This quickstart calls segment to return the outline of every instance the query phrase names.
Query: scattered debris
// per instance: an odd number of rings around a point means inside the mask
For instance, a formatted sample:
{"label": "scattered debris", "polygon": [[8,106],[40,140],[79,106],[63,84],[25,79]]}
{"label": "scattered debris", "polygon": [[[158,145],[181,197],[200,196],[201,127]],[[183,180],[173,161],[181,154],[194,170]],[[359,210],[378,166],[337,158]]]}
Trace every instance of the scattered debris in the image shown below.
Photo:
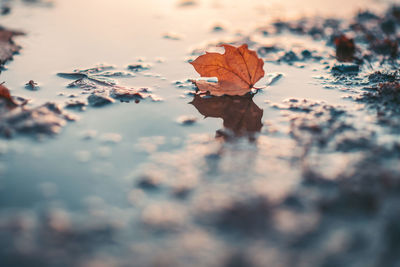
{"label": "scattered debris", "polygon": [[282,73],[269,73],[266,75],[267,81],[266,87],[267,86],[271,86],[275,84],[277,82],[283,77],[284,77],[284,74]]}
{"label": "scattered debris", "polygon": [[87,110],[86,109],[87,103],[83,101],[79,100],[71,100],[67,102],[66,101],[65,108],[70,109],[75,109],[81,111]]}
{"label": "scattered debris", "polygon": [[142,71],[151,69],[152,65],[148,63],[138,62],[136,63],[134,63],[127,66],[128,70],[135,72],[140,72]]}
{"label": "scattered debris", "polygon": [[69,79],[76,79],[75,83],[70,84],[69,87],[80,87],[84,84],[89,84],[93,86],[98,85],[109,86],[113,86],[117,82],[109,78],[109,70],[115,69],[113,66],[103,65],[99,65],[99,66],[92,68],[81,70],[75,70],[69,73],[58,73],[58,76]]}
{"label": "scattered debris", "polygon": [[92,94],[87,97],[89,105],[90,105],[94,107],[102,107],[102,106],[114,103],[115,101],[114,99],[110,97],[105,94],[95,93]]}
{"label": "scattered debris", "polygon": [[31,90],[38,90],[39,88],[38,84],[32,80],[29,81],[29,82],[25,84],[25,88]]}
{"label": "scattered debris", "polygon": [[15,54],[20,51],[21,47],[15,44],[14,41],[14,37],[17,36],[23,35],[23,33],[22,32],[14,31],[9,30],[0,26],[0,66],[2,66],[8,61],[12,59],[14,55]]}
{"label": "scattered debris", "polygon": [[181,7],[190,7],[195,6],[199,3],[197,1],[193,0],[179,0],[178,2],[178,6]]}
{"label": "scattered debris", "polygon": [[149,190],[149,191],[158,189],[160,188],[162,184],[162,180],[158,176],[154,175],[143,175],[137,178],[137,186],[144,190]]}
{"label": "scattered debris", "polygon": [[10,14],[11,10],[11,7],[8,5],[3,4],[0,9],[0,14],[4,16],[5,15],[6,15]]}
{"label": "scattered debris", "polygon": [[332,68],[332,72],[336,74],[357,74],[360,70],[360,69],[359,65],[352,63],[342,63],[338,64],[335,64]]}
{"label": "scattered debris", "polygon": [[184,116],[181,116],[177,119],[178,123],[182,124],[180,125],[189,126],[195,124],[197,122],[197,118],[192,116],[188,116],[182,115]]}
{"label": "scattered debris", "polygon": [[219,23],[215,24],[212,28],[212,31],[215,32],[222,32],[226,30],[226,26],[225,25],[221,23]]}
{"label": "scattered debris", "polygon": [[136,103],[138,103],[146,97],[139,91],[133,89],[123,88],[113,88],[110,95],[115,99],[119,100],[122,102],[129,102],[133,100]]}
{"label": "scattered debris", "polygon": [[[134,77],[131,74],[117,71],[109,71],[115,69],[115,67],[106,65],[101,65],[96,67],[82,70],[76,70],[70,73],[58,73],[60,77],[71,79],[77,79],[68,85],[67,88],[75,88],[82,89],[84,93],[89,93],[88,99],[89,105],[98,107],[113,103],[117,100],[121,102],[128,102],[133,101],[138,104],[142,100],[149,99],[154,102],[162,101],[160,98],[151,93],[150,88],[145,88],[135,89],[117,85],[117,81],[109,78],[111,77],[115,78],[122,77]],[[137,72],[147,67],[141,63],[128,66],[128,69]]]}
{"label": "scattered debris", "polygon": [[66,123],[68,121],[73,121],[77,118],[63,112],[61,108],[55,103],[48,102],[36,108],[16,107],[7,112],[3,112],[0,117],[0,135],[10,138],[16,134],[28,134],[35,137],[42,135],[53,135],[59,133],[61,129]]}
{"label": "scattered debris", "polygon": [[385,72],[377,71],[367,76],[370,83],[379,83],[394,82],[398,79],[398,75],[397,71],[393,72]]}

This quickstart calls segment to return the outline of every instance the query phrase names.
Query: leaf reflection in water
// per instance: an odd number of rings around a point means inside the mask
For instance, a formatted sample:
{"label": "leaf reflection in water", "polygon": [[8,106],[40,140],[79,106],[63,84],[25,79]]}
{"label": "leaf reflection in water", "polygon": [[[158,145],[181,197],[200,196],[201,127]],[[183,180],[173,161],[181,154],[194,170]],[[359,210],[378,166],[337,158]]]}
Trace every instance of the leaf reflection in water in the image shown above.
{"label": "leaf reflection in water", "polygon": [[206,117],[221,118],[223,119],[223,126],[229,131],[217,131],[217,137],[221,136],[225,138],[233,137],[247,136],[251,139],[255,133],[260,132],[262,125],[263,110],[261,109],[254,103],[252,95],[238,96],[224,96],[214,97],[195,95],[191,103],[200,113]]}

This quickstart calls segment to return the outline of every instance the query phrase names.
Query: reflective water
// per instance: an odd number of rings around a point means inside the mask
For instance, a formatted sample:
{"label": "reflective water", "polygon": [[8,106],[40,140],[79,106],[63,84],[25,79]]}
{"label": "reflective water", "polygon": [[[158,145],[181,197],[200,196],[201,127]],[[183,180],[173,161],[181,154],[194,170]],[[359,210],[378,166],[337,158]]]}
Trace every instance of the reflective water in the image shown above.
{"label": "reflective water", "polygon": [[[135,150],[142,137],[160,136],[175,140],[174,144],[164,143],[164,150],[182,148],[189,134],[202,133],[212,136],[222,126],[219,120],[210,118],[203,120],[204,113],[199,114],[193,106],[187,104],[192,98],[179,98],[183,91],[173,86],[174,81],[196,77],[194,70],[185,60],[191,48],[213,40],[223,40],[224,36],[232,36],[236,31],[250,32],[258,23],[295,13],[302,16],[305,11],[291,7],[306,5],[302,2],[284,5],[275,2],[251,1],[250,3],[217,1],[201,2],[194,6],[181,7],[174,1],[140,1],[56,1],[52,7],[17,5],[9,16],[1,18],[3,25],[25,31],[28,35],[17,39],[23,48],[22,53],[7,65],[7,71],[2,73],[2,78],[13,94],[29,98],[32,106],[51,100],[62,104],[68,99],[58,94],[78,94],[65,86],[71,81],[60,78],[56,73],[81,68],[92,67],[100,63],[111,64],[123,70],[130,64],[141,58],[153,65],[149,72],[161,77],[149,77],[140,73],[135,77],[119,79],[119,84],[134,87],[151,87],[164,101],[160,103],[119,104],[97,109],[90,108],[85,113],[77,112],[80,120],[65,127],[61,134],[53,138],[45,138],[40,142],[22,138],[2,142],[9,152],[2,156],[3,175],[2,190],[15,192],[12,197],[2,194],[3,206],[34,204],[41,194],[35,190],[28,190],[28,184],[36,185],[42,182],[54,182],[61,188],[59,197],[71,205],[80,203],[80,196],[108,191],[104,197],[119,200],[118,184],[123,183],[123,177],[147,159],[147,155]],[[264,110],[262,121],[276,118],[277,112],[265,105],[264,100],[279,102],[288,97],[297,97],[327,100],[331,103],[341,102],[339,93],[332,91],[321,91],[319,85],[310,85],[313,75],[312,70],[267,64],[264,69],[268,72],[283,72],[286,76],[274,86],[254,98],[255,103]],[[194,126],[184,127],[175,121],[181,115],[193,116],[199,119]],[[121,135],[121,141],[115,144],[104,143],[101,137],[110,133]],[[26,90],[24,86],[30,79],[40,84],[40,91]],[[226,32],[212,33],[212,26],[218,22],[226,23]],[[170,40],[162,37],[166,32],[177,32],[183,36],[181,40]],[[319,3],[312,9],[307,4],[307,12],[313,13],[322,8],[329,13],[330,9]],[[84,139],[85,132],[94,132],[96,136],[91,140]],[[98,149],[107,149],[106,157],[99,155]],[[358,9],[359,2],[354,0],[354,9]],[[264,79],[259,84],[266,84]],[[233,109],[231,116],[235,117]]]}
{"label": "reflective water", "polygon": [[[15,2],[11,15],[0,17],[0,23],[4,26],[25,31],[27,35],[16,39],[23,49],[0,75],[13,94],[31,99],[30,106],[36,106],[50,100],[63,105],[71,94],[77,95],[74,99],[85,99],[80,90],[66,87],[72,81],[56,75],[57,73],[93,67],[99,64],[113,64],[117,70],[126,71],[128,65],[141,60],[152,67],[130,77],[114,78],[120,85],[137,88],[150,87],[157,96],[162,97],[162,102],[118,103],[98,108],[89,107],[84,112],[67,110],[80,117],[78,121],[68,123],[61,133],[53,137],[18,136],[12,140],[0,139],[0,211],[5,221],[17,214],[36,221],[33,232],[40,234],[43,214],[52,229],[59,233],[71,229],[95,235],[90,227],[84,228],[79,222],[106,224],[116,233],[112,240],[122,247],[113,256],[131,251],[146,258],[150,250],[157,249],[159,253],[170,241],[174,248],[186,243],[186,249],[192,251],[204,250],[229,251],[229,247],[204,226],[212,223],[214,214],[238,201],[263,197],[276,204],[299,184],[303,170],[295,159],[302,156],[290,134],[289,121],[270,103],[279,103],[289,98],[309,99],[327,102],[332,105],[352,106],[340,90],[327,90],[312,77],[321,75],[322,68],[315,64],[304,68],[266,63],[264,68],[267,73],[275,72],[284,73],[283,78],[250,99],[223,97],[216,99],[203,99],[185,94],[185,88],[179,88],[175,82],[198,77],[187,60],[194,49],[215,41],[228,40],[243,34],[251,33],[258,27],[279,18],[284,19],[318,14],[345,17],[364,7],[381,10],[384,2],[351,0],[341,1],[238,1],[194,1],[192,6],[169,0],[134,1],[130,0],[101,1],[97,0],[58,0],[49,7]],[[48,247],[22,238],[32,254]],[[209,256],[210,251],[202,251],[206,255],[201,265],[219,265],[219,260]],[[158,231],[165,229],[180,233],[163,239],[148,228]],[[32,79],[41,87],[36,91],[26,90],[25,84]],[[179,119],[182,115],[193,119],[193,124],[183,126]],[[83,266],[120,266],[113,261],[100,265],[94,261]],[[351,162],[357,155],[340,158],[337,166]],[[106,245],[108,252],[112,251],[112,242],[104,241]],[[212,31],[216,25],[222,25],[224,31]],[[343,5],[347,7],[338,14],[337,7]],[[263,204],[259,205],[255,212],[263,212]],[[262,86],[268,82],[266,77],[258,83]],[[174,250],[172,254],[179,259],[181,253]],[[274,42],[290,42],[283,37]],[[86,241],[96,248],[96,240]],[[252,136],[239,137],[250,131]],[[305,221],[306,227],[314,222]],[[197,243],[201,248],[192,248]],[[243,214],[250,217],[255,214]]]}

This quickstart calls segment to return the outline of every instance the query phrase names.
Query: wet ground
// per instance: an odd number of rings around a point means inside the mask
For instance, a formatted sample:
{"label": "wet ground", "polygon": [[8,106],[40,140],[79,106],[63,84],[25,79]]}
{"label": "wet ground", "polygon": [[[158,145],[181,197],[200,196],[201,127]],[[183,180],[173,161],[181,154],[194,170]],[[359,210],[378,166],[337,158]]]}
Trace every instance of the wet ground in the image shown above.
{"label": "wet ground", "polygon": [[[13,37],[14,42],[22,48],[5,66],[0,77],[17,101],[25,104],[10,111],[0,107],[0,266],[80,266],[84,267],[151,266],[400,266],[400,225],[399,221],[400,185],[399,100],[398,49],[400,22],[400,9],[388,1],[268,1],[140,1],[59,0],[55,1],[2,1],[1,26],[26,34]],[[264,70],[268,74],[256,85],[264,88],[251,97],[200,97],[189,80],[199,77],[188,62],[205,52],[215,50],[218,43],[247,44],[265,60]]]}

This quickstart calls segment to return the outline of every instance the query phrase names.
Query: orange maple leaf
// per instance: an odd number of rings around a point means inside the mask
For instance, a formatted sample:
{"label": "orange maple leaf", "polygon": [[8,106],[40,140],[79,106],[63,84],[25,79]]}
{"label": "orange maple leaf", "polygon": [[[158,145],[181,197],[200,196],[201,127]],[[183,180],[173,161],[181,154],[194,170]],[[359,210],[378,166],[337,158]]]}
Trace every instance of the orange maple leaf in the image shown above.
{"label": "orange maple leaf", "polygon": [[243,95],[251,91],[256,82],[262,78],[265,74],[263,67],[264,64],[263,60],[258,57],[255,51],[249,50],[247,44],[244,44],[237,48],[230,45],[224,44],[220,46],[225,48],[225,54],[205,52],[206,54],[200,56],[191,63],[197,72],[203,77],[216,77],[219,81],[215,83],[199,80],[194,81],[200,92],[208,92],[213,95],[219,96],[226,95]]}

